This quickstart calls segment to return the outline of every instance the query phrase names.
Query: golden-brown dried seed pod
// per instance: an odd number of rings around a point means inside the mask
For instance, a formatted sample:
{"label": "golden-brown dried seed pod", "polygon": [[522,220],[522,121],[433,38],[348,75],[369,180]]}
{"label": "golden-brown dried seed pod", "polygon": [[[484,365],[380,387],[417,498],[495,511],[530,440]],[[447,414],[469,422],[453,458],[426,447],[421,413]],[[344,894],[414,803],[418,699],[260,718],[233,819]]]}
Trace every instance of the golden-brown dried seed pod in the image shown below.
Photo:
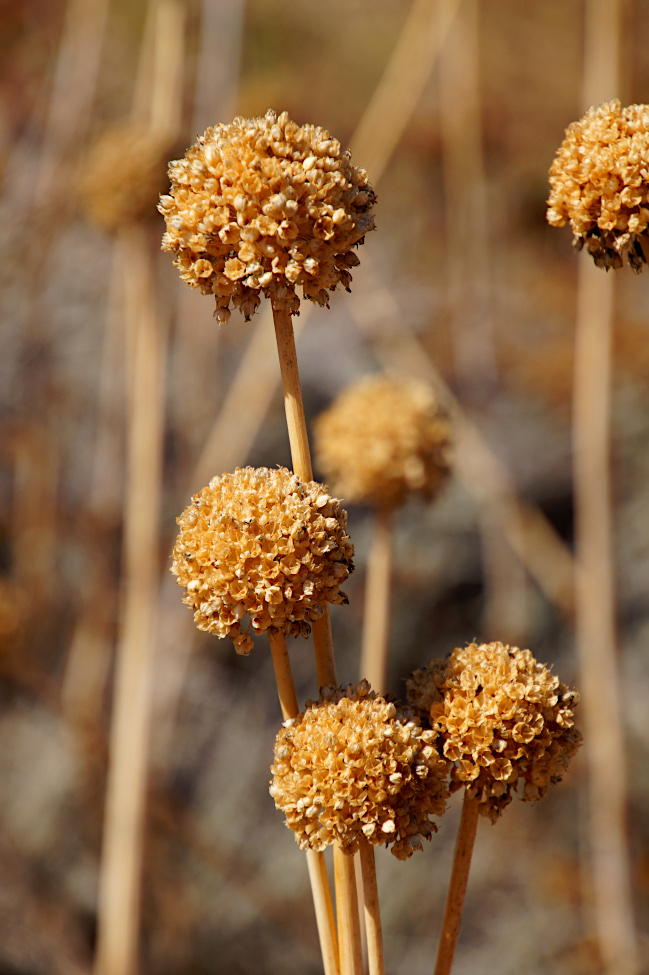
{"label": "golden-brown dried seed pod", "polygon": [[182,159],[169,163],[170,193],[161,197],[160,208],[168,226],[161,247],[177,254],[174,263],[186,283],[216,297],[216,318],[220,323],[229,320],[231,305],[240,308],[247,320],[258,307],[261,292],[292,314],[300,312],[296,288],[301,286],[303,297],[328,306],[328,295],[339,283],[348,289],[351,278],[349,269],[360,262],[352,250],[375,225],[371,209],[376,199],[364,170],[352,166],[349,152],[341,152],[339,143],[323,128],[311,125],[297,126],[284,111],[279,117],[271,110],[263,118],[235,118],[232,123],[208,129]]}
{"label": "golden-brown dried seed pod", "polygon": [[430,817],[443,815],[448,794],[448,763],[436,752],[434,732],[422,729],[412,712],[375,695],[366,680],[357,685],[324,688],[318,703],[307,702],[305,713],[285,722],[276,739],[271,793],[279,810],[283,811],[300,847],[319,851],[336,841],[349,853],[356,850],[363,835],[374,845],[387,845],[398,859],[407,859],[437,828]]}
{"label": "golden-brown dried seed pod", "polygon": [[573,243],[578,250],[585,245],[598,267],[620,268],[625,258],[636,273],[646,261],[645,250],[649,241],[647,230],[649,219],[649,106],[640,104],[622,108],[618,99],[595,108],[590,108],[583,118],[568,127],[565,138],[550,169],[551,192],[548,202],[547,220],[554,226],[562,226],[569,221],[573,231]]}
{"label": "golden-brown dried seed pod", "polygon": [[304,482],[287,469],[246,468],[215,478],[199,492],[177,520],[180,528],[173,553],[172,571],[186,591],[183,601],[193,609],[196,627],[233,640],[237,653],[249,653],[253,646],[252,636],[244,628],[247,619],[256,634],[274,630],[293,635],[309,635],[310,623],[322,614],[324,603],[342,603],[348,600],[340,588],[353,568],[353,547],[346,532],[347,516],[337,500],[328,495],[324,486],[316,482]]}
{"label": "golden-brown dried seed pod", "polygon": [[393,507],[401,503],[407,494],[417,493],[431,499],[448,478],[449,420],[430,387],[414,381],[375,376],[363,379],[344,390],[332,406],[317,419],[315,425],[316,462],[335,491],[349,502],[366,502],[378,507]]}
{"label": "golden-brown dried seed pod", "polygon": [[453,764],[450,778],[457,788],[466,784],[468,795],[480,799],[480,813],[495,822],[512,798],[512,792],[521,778],[524,784],[522,800],[537,800],[546,795],[549,784],[558,782],[583,739],[575,728],[573,710],[580,696],[569,689],[528,651],[495,643],[456,648],[447,661],[433,660],[427,669],[417,670],[407,682],[409,704],[421,715],[428,708],[430,726],[440,734],[443,753]]}
{"label": "golden-brown dried seed pod", "polygon": [[91,148],[83,169],[80,186],[80,203],[89,222],[110,233],[126,225],[153,216],[159,195],[165,184],[165,160],[170,148],[169,142],[153,135],[141,126],[125,124],[105,129]]}

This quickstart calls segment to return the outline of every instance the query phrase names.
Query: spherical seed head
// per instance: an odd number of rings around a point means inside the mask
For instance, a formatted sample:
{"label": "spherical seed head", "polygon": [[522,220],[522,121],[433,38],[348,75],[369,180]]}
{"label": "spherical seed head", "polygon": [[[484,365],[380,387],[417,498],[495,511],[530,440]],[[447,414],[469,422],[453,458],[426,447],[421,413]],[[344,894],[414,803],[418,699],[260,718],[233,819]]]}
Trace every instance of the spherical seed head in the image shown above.
{"label": "spherical seed head", "polygon": [[621,267],[625,258],[637,273],[646,261],[644,250],[648,241],[647,228],[649,221],[649,105],[631,105],[622,109],[619,99],[589,110],[582,119],[570,125],[549,173],[552,190],[548,202],[547,219],[551,225],[560,227],[569,221],[573,231],[573,243],[578,250],[585,244],[597,266],[608,269]]}
{"label": "spherical seed head", "polygon": [[352,250],[375,225],[371,209],[376,199],[364,170],[352,166],[350,156],[326,130],[312,125],[297,126],[284,111],[279,117],[271,110],[263,118],[235,118],[232,123],[208,129],[182,159],[169,163],[170,193],[162,197],[159,209],[168,224],[162,247],[177,254],[174,263],[186,283],[216,297],[216,319],[221,322],[229,320],[231,305],[240,308],[247,320],[259,305],[261,292],[271,299],[275,306],[299,314],[299,299],[295,288],[301,287],[304,297],[328,307],[328,294],[340,283],[349,290],[350,268],[360,263]]}
{"label": "spherical seed head", "polygon": [[89,222],[110,233],[130,223],[139,221],[154,214],[159,193],[164,186],[165,158],[169,149],[169,143],[136,125],[126,124],[107,129],[99,137],[89,152],[81,178],[80,201]]}
{"label": "spherical seed head", "polygon": [[417,671],[407,683],[409,701],[414,708],[429,705],[430,726],[440,734],[444,756],[452,762],[451,780],[456,789],[466,784],[468,795],[479,799],[481,813],[495,822],[512,798],[512,792],[522,778],[524,801],[538,800],[546,795],[549,784],[558,782],[583,739],[574,726],[573,710],[579,699],[579,695],[565,686],[543,665],[537,662],[530,652],[496,642],[455,649],[447,661],[432,660],[428,670]]}
{"label": "spherical seed head", "polygon": [[308,636],[311,622],[321,617],[324,603],[346,603],[348,597],[339,589],[353,568],[353,547],[346,532],[347,514],[320,483],[302,481],[287,469],[247,468],[214,478],[193,500],[177,520],[180,528],[173,552],[172,571],[186,591],[183,601],[193,609],[196,626],[222,637],[230,636],[238,653],[250,653],[254,640],[244,628],[247,617],[255,633],[277,630],[286,634]]}
{"label": "spherical seed head", "polygon": [[356,850],[363,835],[374,845],[385,844],[398,859],[407,859],[437,828],[429,817],[443,815],[448,794],[448,765],[435,748],[436,733],[422,728],[412,712],[375,695],[366,680],[357,685],[324,688],[318,703],[307,702],[306,712],[286,722],[277,736],[270,792],[278,808],[283,811],[300,847],[320,851],[336,840],[348,853]]}
{"label": "spherical seed head", "polygon": [[318,418],[315,425],[316,461],[335,490],[349,502],[365,502],[378,507],[391,508],[401,503],[408,494],[417,493],[432,499],[448,478],[449,420],[430,387],[418,382],[377,376],[363,379],[345,390],[327,411]]}

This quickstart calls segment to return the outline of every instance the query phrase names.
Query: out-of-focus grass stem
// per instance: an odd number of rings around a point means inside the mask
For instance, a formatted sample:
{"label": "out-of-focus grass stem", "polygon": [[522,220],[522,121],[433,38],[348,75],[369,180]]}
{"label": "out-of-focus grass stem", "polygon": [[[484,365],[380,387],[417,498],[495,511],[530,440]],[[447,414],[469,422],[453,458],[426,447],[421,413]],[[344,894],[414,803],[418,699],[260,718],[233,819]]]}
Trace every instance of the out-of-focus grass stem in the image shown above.
{"label": "out-of-focus grass stem", "polygon": [[[621,705],[619,669],[616,653],[615,602],[611,533],[610,416],[611,362],[615,277],[595,267],[585,251],[580,258],[578,282],[573,412],[574,477],[576,518],[576,618],[588,782],[590,850],[596,932],[606,975],[636,975],[639,969],[631,890],[631,873],[626,825],[627,803],[626,758]],[[619,95],[622,0],[593,0],[586,5],[584,70],[582,100],[584,110]]]}

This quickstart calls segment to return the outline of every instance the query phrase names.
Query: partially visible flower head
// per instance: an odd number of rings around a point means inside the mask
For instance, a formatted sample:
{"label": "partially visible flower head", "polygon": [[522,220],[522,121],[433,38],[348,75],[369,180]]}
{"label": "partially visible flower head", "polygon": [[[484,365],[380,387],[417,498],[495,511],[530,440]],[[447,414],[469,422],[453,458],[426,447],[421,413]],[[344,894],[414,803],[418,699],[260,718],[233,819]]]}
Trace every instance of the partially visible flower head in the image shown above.
{"label": "partially visible flower head", "polygon": [[106,129],[91,148],[85,163],[81,179],[80,198],[87,219],[93,224],[110,233],[127,224],[139,221],[154,214],[157,200],[165,180],[165,158],[169,150],[169,142],[134,124],[123,124]]}
{"label": "partially visible flower head", "polygon": [[496,642],[455,649],[447,661],[433,660],[427,669],[416,671],[407,682],[409,703],[418,714],[428,713],[431,727],[440,734],[444,756],[454,763],[450,776],[456,788],[466,784],[468,795],[480,800],[480,812],[495,822],[509,803],[519,780],[523,781],[523,801],[533,801],[545,797],[549,785],[559,781],[582,741],[581,735],[574,727],[573,710],[580,696],[565,686],[543,665],[537,662],[530,652]]}
{"label": "partially visible flower head", "polygon": [[322,616],[324,603],[343,603],[348,600],[340,588],[353,568],[353,547],[346,532],[347,514],[320,483],[302,481],[287,469],[247,468],[215,478],[193,498],[178,520],[180,530],[173,552],[172,571],[186,591],[183,601],[193,609],[196,626],[222,637],[230,636],[238,653],[249,653],[253,647],[252,636],[242,628],[247,618],[256,634],[274,630],[287,634],[308,636],[311,622]]}
{"label": "partially visible flower head", "polygon": [[649,106],[640,104],[622,108],[618,99],[595,108],[590,108],[583,118],[568,127],[565,138],[550,169],[551,193],[548,202],[547,219],[551,225],[560,227],[569,221],[572,227],[574,244],[579,250],[584,244],[598,267],[620,268],[625,258],[635,271],[640,271],[646,259],[643,247],[648,243],[647,228],[649,221]]}
{"label": "partially visible flower head", "polygon": [[392,508],[402,502],[407,494],[417,493],[431,499],[448,478],[449,419],[429,386],[410,380],[400,380],[379,375],[363,379],[344,390],[331,407],[315,421],[316,461],[335,491],[350,502],[366,502],[378,507]]}
{"label": "partially visible flower head", "polygon": [[161,197],[160,208],[168,226],[161,247],[177,254],[174,263],[186,283],[216,297],[216,318],[220,323],[229,320],[231,306],[240,308],[247,320],[259,305],[261,292],[294,315],[300,311],[296,288],[301,286],[303,297],[327,306],[329,294],[339,283],[349,290],[350,268],[360,263],[352,248],[362,243],[366,233],[374,229],[373,205],[376,197],[364,171],[352,165],[349,152],[342,152],[339,144],[325,129],[311,125],[297,126],[287,115],[269,111],[262,118],[235,118],[232,123],[208,129],[182,159],[169,163],[170,194]]}
{"label": "partially visible flower head", "polygon": [[366,680],[357,685],[324,688],[317,703],[307,702],[305,713],[285,722],[276,739],[271,794],[302,849],[320,850],[337,841],[347,853],[356,850],[363,835],[374,845],[389,845],[397,859],[407,859],[437,828],[429,817],[443,815],[448,794],[448,764],[436,751],[434,732],[422,729],[411,711],[378,697]]}

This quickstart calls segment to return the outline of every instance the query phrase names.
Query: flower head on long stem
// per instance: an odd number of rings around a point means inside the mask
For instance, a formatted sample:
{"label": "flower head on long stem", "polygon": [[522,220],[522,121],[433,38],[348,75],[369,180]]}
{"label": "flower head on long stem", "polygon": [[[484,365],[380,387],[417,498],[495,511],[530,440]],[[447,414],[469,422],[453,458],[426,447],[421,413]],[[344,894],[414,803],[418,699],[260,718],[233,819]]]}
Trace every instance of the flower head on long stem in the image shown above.
{"label": "flower head on long stem", "polygon": [[239,307],[247,319],[258,308],[261,292],[271,299],[274,307],[298,314],[300,300],[295,288],[300,287],[304,298],[328,306],[328,293],[340,284],[349,289],[350,269],[360,262],[351,248],[363,242],[365,234],[375,228],[371,209],[376,198],[364,170],[352,166],[349,155],[325,129],[311,125],[298,126],[286,113],[267,112],[265,116],[251,119],[235,118],[232,123],[209,128],[183,158],[169,163],[170,193],[161,197],[160,208],[168,225],[162,247],[177,254],[175,262],[184,281],[205,294],[215,294],[217,321],[228,321],[231,306]]}
{"label": "flower head on long stem", "polygon": [[322,484],[303,481],[286,469],[246,468],[213,479],[208,486],[198,493],[179,518],[180,531],[174,549],[172,570],[185,590],[184,602],[193,609],[196,625],[221,637],[231,637],[239,654],[252,650],[252,637],[242,629],[247,616],[255,633],[277,630],[285,634],[309,635],[311,623],[322,614],[324,604],[347,602],[340,588],[352,569],[353,548],[346,531],[347,516],[337,500],[329,496]]}

